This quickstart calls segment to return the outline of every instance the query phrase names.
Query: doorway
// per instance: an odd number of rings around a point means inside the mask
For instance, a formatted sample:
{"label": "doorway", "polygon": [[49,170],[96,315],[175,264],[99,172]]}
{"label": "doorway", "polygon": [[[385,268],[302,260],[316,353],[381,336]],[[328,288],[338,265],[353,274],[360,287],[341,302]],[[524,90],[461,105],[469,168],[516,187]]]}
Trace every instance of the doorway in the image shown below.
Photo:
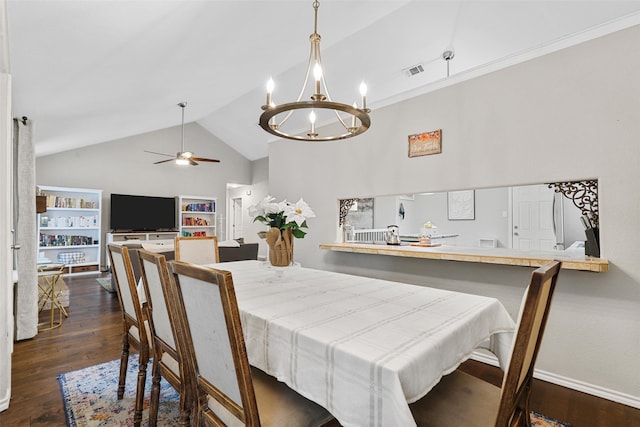
{"label": "doorway", "polygon": [[241,197],[232,199],[231,208],[232,209],[231,216],[232,219],[231,224],[231,233],[232,239],[239,239],[243,237],[243,216],[242,209],[243,205]]}
{"label": "doorway", "polygon": [[512,207],[512,228],[511,232],[512,248],[523,250],[545,250],[564,249],[564,239],[563,218],[561,194],[557,193],[546,185],[535,185],[512,187],[511,191]]}

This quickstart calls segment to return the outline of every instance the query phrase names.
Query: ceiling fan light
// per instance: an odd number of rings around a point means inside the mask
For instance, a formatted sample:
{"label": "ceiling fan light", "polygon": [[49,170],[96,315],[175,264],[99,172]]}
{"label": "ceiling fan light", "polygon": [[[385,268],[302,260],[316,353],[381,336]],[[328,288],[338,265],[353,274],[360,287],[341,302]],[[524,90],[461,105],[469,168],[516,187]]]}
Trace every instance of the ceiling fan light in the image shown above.
{"label": "ceiling fan light", "polygon": [[195,166],[199,164],[197,161],[201,161],[215,163],[219,163],[221,160],[195,157],[193,152],[184,150],[184,110],[187,104],[186,102],[182,102],[177,104],[182,109],[181,136],[181,151],[178,151],[174,157],[170,155],[162,153],[155,153],[173,158],[153,163],[155,164],[164,163],[174,161],[176,165],[183,165],[181,166],[191,165]]}

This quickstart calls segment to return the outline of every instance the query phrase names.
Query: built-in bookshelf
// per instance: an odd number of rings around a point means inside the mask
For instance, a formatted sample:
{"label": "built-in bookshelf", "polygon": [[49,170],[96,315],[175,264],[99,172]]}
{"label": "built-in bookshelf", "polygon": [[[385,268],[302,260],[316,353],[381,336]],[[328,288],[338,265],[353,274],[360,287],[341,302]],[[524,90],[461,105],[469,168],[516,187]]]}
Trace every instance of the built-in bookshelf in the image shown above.
{"label": "built-in bookshelf", "polygon": [[58,187],[39,185],[40,195],[44,196],[46,201],[46,211],[38,215],[38,236],[39,240],[38,255],[38,263],[60,263],[65,264],[65,274],[94,273],[100,271],[101,203],[103,190],[76,188]]}
{"label": "built-in bookshelf", "polygon": [[216,235],[216,198],[211,197],[189,196],[182,195],[177,197],[178,220],[179,234],[182,236],[211,236]]}

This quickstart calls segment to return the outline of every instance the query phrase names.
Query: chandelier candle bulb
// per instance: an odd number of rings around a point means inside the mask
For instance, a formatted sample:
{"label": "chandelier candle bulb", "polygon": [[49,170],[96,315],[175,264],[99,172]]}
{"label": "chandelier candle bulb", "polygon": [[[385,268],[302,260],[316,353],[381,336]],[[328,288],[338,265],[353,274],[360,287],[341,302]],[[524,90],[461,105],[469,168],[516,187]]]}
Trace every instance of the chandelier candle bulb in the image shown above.
{"label": "chandelier candle bulb", "polygon": [[272,78],[269,78],[269,79],[266,86],[267,92],[266,106],[271,107],[273,106],[272,98],[272,94],[275,86],[274,82]]}
{"label": "chandelier candle bulb", "polygon": [[309,119],[311,124],[311,134],[315,133],[315,126],[316,116],[313,109],[309,115]]}
{"label": "chandelier candle bulb", "polygon": [[314,67],[315,87],[315,93],[318,95],[322,94],[321,93],[321,89],[322,69],[320,65],[321,64],[316,63]]}
{"label": "chandelier candle bulb", "polygon": [[366,110],[366,99],[367,87],[363,80],[361,83],[359,88],[362,99],[362,109],[365,110]]}

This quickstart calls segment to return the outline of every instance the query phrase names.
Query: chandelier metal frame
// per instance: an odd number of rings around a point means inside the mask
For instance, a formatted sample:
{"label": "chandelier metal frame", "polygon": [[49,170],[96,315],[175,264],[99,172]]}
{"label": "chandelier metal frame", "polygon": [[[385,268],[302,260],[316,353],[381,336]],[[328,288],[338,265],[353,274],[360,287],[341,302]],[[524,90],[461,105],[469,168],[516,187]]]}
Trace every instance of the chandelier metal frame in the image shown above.
{"label": "chandelier metal frame", "polygon": [[[351,105],[332,101],[322,71],[320,48],[321,37],[317,31],[317,26],[319,2],[315,0],[313,4],[314,12],[314,31],[310,36],[311,48],[305,78],[300,92],[296,101],[277,105],[272,102],[273,80],[270,79],[267,85],[267,97],[265,105],[261,107],[264,112],[260,115],[259,124],[265,131],[276,136],[288,139],[302,141],[322,142],[340,140],[353,137],[364,133],[371,126],[371,120],[369,114],[370,110],[366,105],[366,87],[363,82],[360,87],[360,92],[362,99],[362,107],[358,108],[355,103]],[[333,111],[345,131],[335,135],[322,136],[315,131],[315,109]],[[286,132],[282,127],[296,110],[310,110],[310,131],[302,135]],[[311,101],[301,101],[307,86],[312,70],[315,80],[315,92],[310,95]],[[350,117],[344,118],[339,112],[347,113]],[[279,121],[277,116],[286,113]],[[326,94],[322,93],[322,88]]]}

